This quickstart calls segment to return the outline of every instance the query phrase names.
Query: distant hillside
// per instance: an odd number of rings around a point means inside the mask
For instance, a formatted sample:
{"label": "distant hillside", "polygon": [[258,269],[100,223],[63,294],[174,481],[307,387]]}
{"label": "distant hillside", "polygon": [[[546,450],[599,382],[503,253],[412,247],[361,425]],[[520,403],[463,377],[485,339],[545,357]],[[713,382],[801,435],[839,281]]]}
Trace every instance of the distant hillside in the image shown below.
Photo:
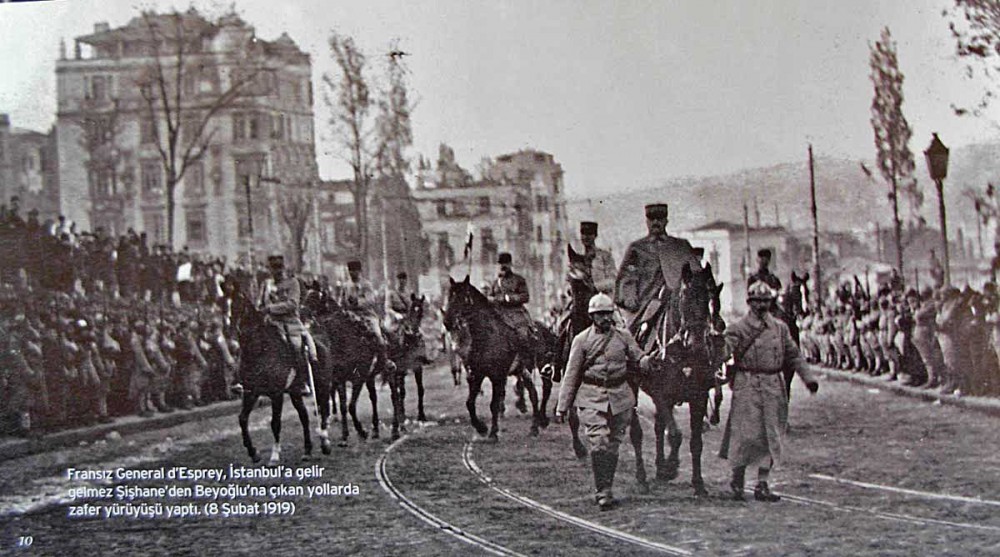
{"label": "distant hillside", "polygon": [[[744,170],[728,175],[671,179],[658,187],[589,200],[570,199],[568,210],[570,222],[596,218],[601,224],[601,243],[611,246],[619,258],[626,243],[646,233],[642,209],[647,202],[660,201],[670,203],[670,231],[683,231],[720,219],[741,223],[743,219],[743,202],[749,203],[751,227],[756,223],[754,200],[756,196],[761,225],[774,225],[777,212],[779,224],[795,230],[811,228],[808,162],[804,161]],[[820,227],[823,231],[873,231],[875,222],[888,229],[892,224],[891,210],[887,196],[888,191],[871,160],[864,163],[876,175],[870,180],[862,171],[859,161],[817,157],[814,164]],[[972,204],[962,193],[966,186],[974,185],[981,190],[989,180],[1000,186],[1000,144],[964,146],[952,150],[949,176],[945,183],[949,229],[953,237],[959,227],[963,227],[967,238],[975,238],[975,219]],[[918,152],[916,175],[925,198],[921,213],[930,225],[936,227],[938,220],[936,192],[924,166],[923,154]],[[899,207],[904,221],[911,213],[905,202]]]}

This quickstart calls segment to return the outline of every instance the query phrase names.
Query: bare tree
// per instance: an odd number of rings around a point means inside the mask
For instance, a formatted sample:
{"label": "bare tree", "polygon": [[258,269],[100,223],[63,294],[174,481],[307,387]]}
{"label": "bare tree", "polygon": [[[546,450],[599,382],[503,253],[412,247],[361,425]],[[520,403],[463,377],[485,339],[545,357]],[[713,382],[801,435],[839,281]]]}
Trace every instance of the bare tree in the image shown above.
{"label": "bare tree", "polygon": [[913,155],[908,146],[912,131],[902,111],[903,95],[902,86],[904,78],[898,67],[896,46],[887,27],[882,30],[880,40],[870,47],[870,78],[874,87],[874,95],[871,107],[871,117],[879,171],[890,187],[888,197],[892,204],[896,249],[896,268],[903,277],[903,258],[902,227],[899,214],[899,196],[901,192],[908,197],[914,210],[922,204],[922,195],[913,176],[915,167]]}
{"label": "bare tree", "polygon": [[80,130],[78,142],[86,154],[88,160],[83,164],[87,170],[92,199],[100,203],[119,200],[132,193],[126,190],[131,187],[132,170],[127,167],[132,152],[122,148],[119,140],[123,130],[123,113],[121,100],[117,98],[85,99],[81,102],[79,110],[71,120]]}
{"label": "bare tree", "polygon": [[219,26],[209,21],[192,9],[183,14],[177,11],[163,15],[147,11],[141,15],[147,36],[150,62],[139,70],[135,81],[143,102],[142,112],[147,121],[164,172],[168,230],[168,241],[173,245],[174,233],[175,190],[189,168],[200,161],[209,147],[218,129],[213,119],[248,93],[264,71],[261,54],[251,34],[243,43],[230,45],[224,53],[207,52],[203,48],[210,33]]}
{"label": "bare tree", "polygon": [[381,92],[378,102],[379,115],[376,117],[377,143],[375,155],[375,167],[379,176],[404,176],[410,171],[410,160],[405,151],[412,146],[413,138],[411,120],[412,107],[409,101],[405,78],[406,70],[403,59],[408,54],[399,49],[398,43],[392,45],[388,54],[387,85]]}
{"label": "bare tree", "polygon": [[1000,3],[996,0],[955,0],[953,8],[944,10],[944,16],[950,18],[949,27],[955,40],[956,54],[964,65],[966,78],[985,81],[983,89],[975,103],[970,107],[951,105],[958,116],[970,115],[980,117],[995,99],[995,82],[1000,76]]}
{"label": "bare tree", "polygon": [[305,254],[308,248],[308,238],[307,233],[310,227],[315,203],[315,198],[312,190],[306,191],[289,191],[284,195],[279,203],[280,215],[288,230],[295,271],[300,273],[305,264]]}
{"label": "bare tree", "polygon": [[370,120],[372,101],[366,75],[367,59],[351,38],[332,31],[329,41],[331,52],[338,69],[338,75],[324,74],[323,80],[327,88],[324,98],[332,113],[329,123],[341,145],[347,153],[345,158],[352,168],[355,219],[358,231],[358,249],[361,260],[368,263],[369,253],[368,209],[367,204],[373,169],[372,152],[372,124]]}

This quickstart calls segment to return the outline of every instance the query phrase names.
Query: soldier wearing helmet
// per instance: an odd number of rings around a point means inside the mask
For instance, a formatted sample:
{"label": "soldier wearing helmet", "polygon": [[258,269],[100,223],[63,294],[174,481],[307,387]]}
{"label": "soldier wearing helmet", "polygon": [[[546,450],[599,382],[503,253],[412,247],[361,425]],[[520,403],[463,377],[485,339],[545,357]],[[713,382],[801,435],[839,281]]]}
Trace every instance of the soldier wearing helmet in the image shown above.
{"label": "soldier wearing helmet", "polygon": [[744,501],[745,468],[750,465],[758,465],[758,482],[754,491],[757,501],[774,502],[781,499],[770,492],[767,481],[772,468],[780,462],[787,423],[788,403],[782,371],[786,368],[793,368],[814,395],[818,390],[818,386],[790,333],[787,324],[773,316],[769,310],[778,293],[762,279],[748,287],[748,302],[751,307],[750,313],[725,331],[726,358],[732,358],[730,364],[733,398],[720,450],[720,457],[728,459],[732,468],[731,490],[735,500]]}
{"label": "soldier wearing helmet", "polygon": [[632,386],[637,381],[640,361],[645,360],[636,342],[628,332],[614,325],[614,303],[608,295],[600,293],[590,299],[588,310],[594,323],[573,339],[565,377],[562,383],[555,419],[559,424],[571,408],[575,408],[587,433],[596,490],[596,501],[602,510],[610,509],[616,504],[612,494],[612,486],[618,460],[618,449],[626,428],[632,418],[636,402],[636,393]]}

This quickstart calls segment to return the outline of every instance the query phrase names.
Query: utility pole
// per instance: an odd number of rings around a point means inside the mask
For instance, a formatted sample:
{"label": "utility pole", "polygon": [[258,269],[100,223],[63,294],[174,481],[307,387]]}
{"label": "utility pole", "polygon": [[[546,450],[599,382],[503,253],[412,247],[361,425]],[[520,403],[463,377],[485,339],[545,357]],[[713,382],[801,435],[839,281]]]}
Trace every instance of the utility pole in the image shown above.
{"label": "utility pole", "polygon": [[810,183],[811,205],[811,212],[813,224],[813,271],[816,301],[817,308],[821,310],[823,301],[819,246],[819,230],[818,223],[814,168],[812,145],[810,143],[808,147]]}
{"label": "utility pole", "polygon": [[745,249],[746,249],[744,272],[744,277],[748,278],[750,274],[751,264],[751,250],[749,230],[749,211],[747,203],[745,201],[743,205],[744,219]]}

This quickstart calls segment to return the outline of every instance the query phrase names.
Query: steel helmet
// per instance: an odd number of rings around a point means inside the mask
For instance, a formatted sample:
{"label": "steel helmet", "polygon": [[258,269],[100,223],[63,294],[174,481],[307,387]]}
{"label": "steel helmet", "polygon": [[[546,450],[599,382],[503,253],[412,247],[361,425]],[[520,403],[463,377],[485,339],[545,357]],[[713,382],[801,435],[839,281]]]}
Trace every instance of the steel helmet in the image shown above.
{"label": "steel helmet", "polygon": [[749,300],[762,300],[769,301],[775,299],[777,295],[776,291],[762,281],[758,281],[748,287],[747,298]]}
{"label": "steel helmet", "polygon": [[611,298],[605,294],[599,293],[592,297],[589,302],[588,313],[609,312],[613,312],[615,308],[614,304]]}

